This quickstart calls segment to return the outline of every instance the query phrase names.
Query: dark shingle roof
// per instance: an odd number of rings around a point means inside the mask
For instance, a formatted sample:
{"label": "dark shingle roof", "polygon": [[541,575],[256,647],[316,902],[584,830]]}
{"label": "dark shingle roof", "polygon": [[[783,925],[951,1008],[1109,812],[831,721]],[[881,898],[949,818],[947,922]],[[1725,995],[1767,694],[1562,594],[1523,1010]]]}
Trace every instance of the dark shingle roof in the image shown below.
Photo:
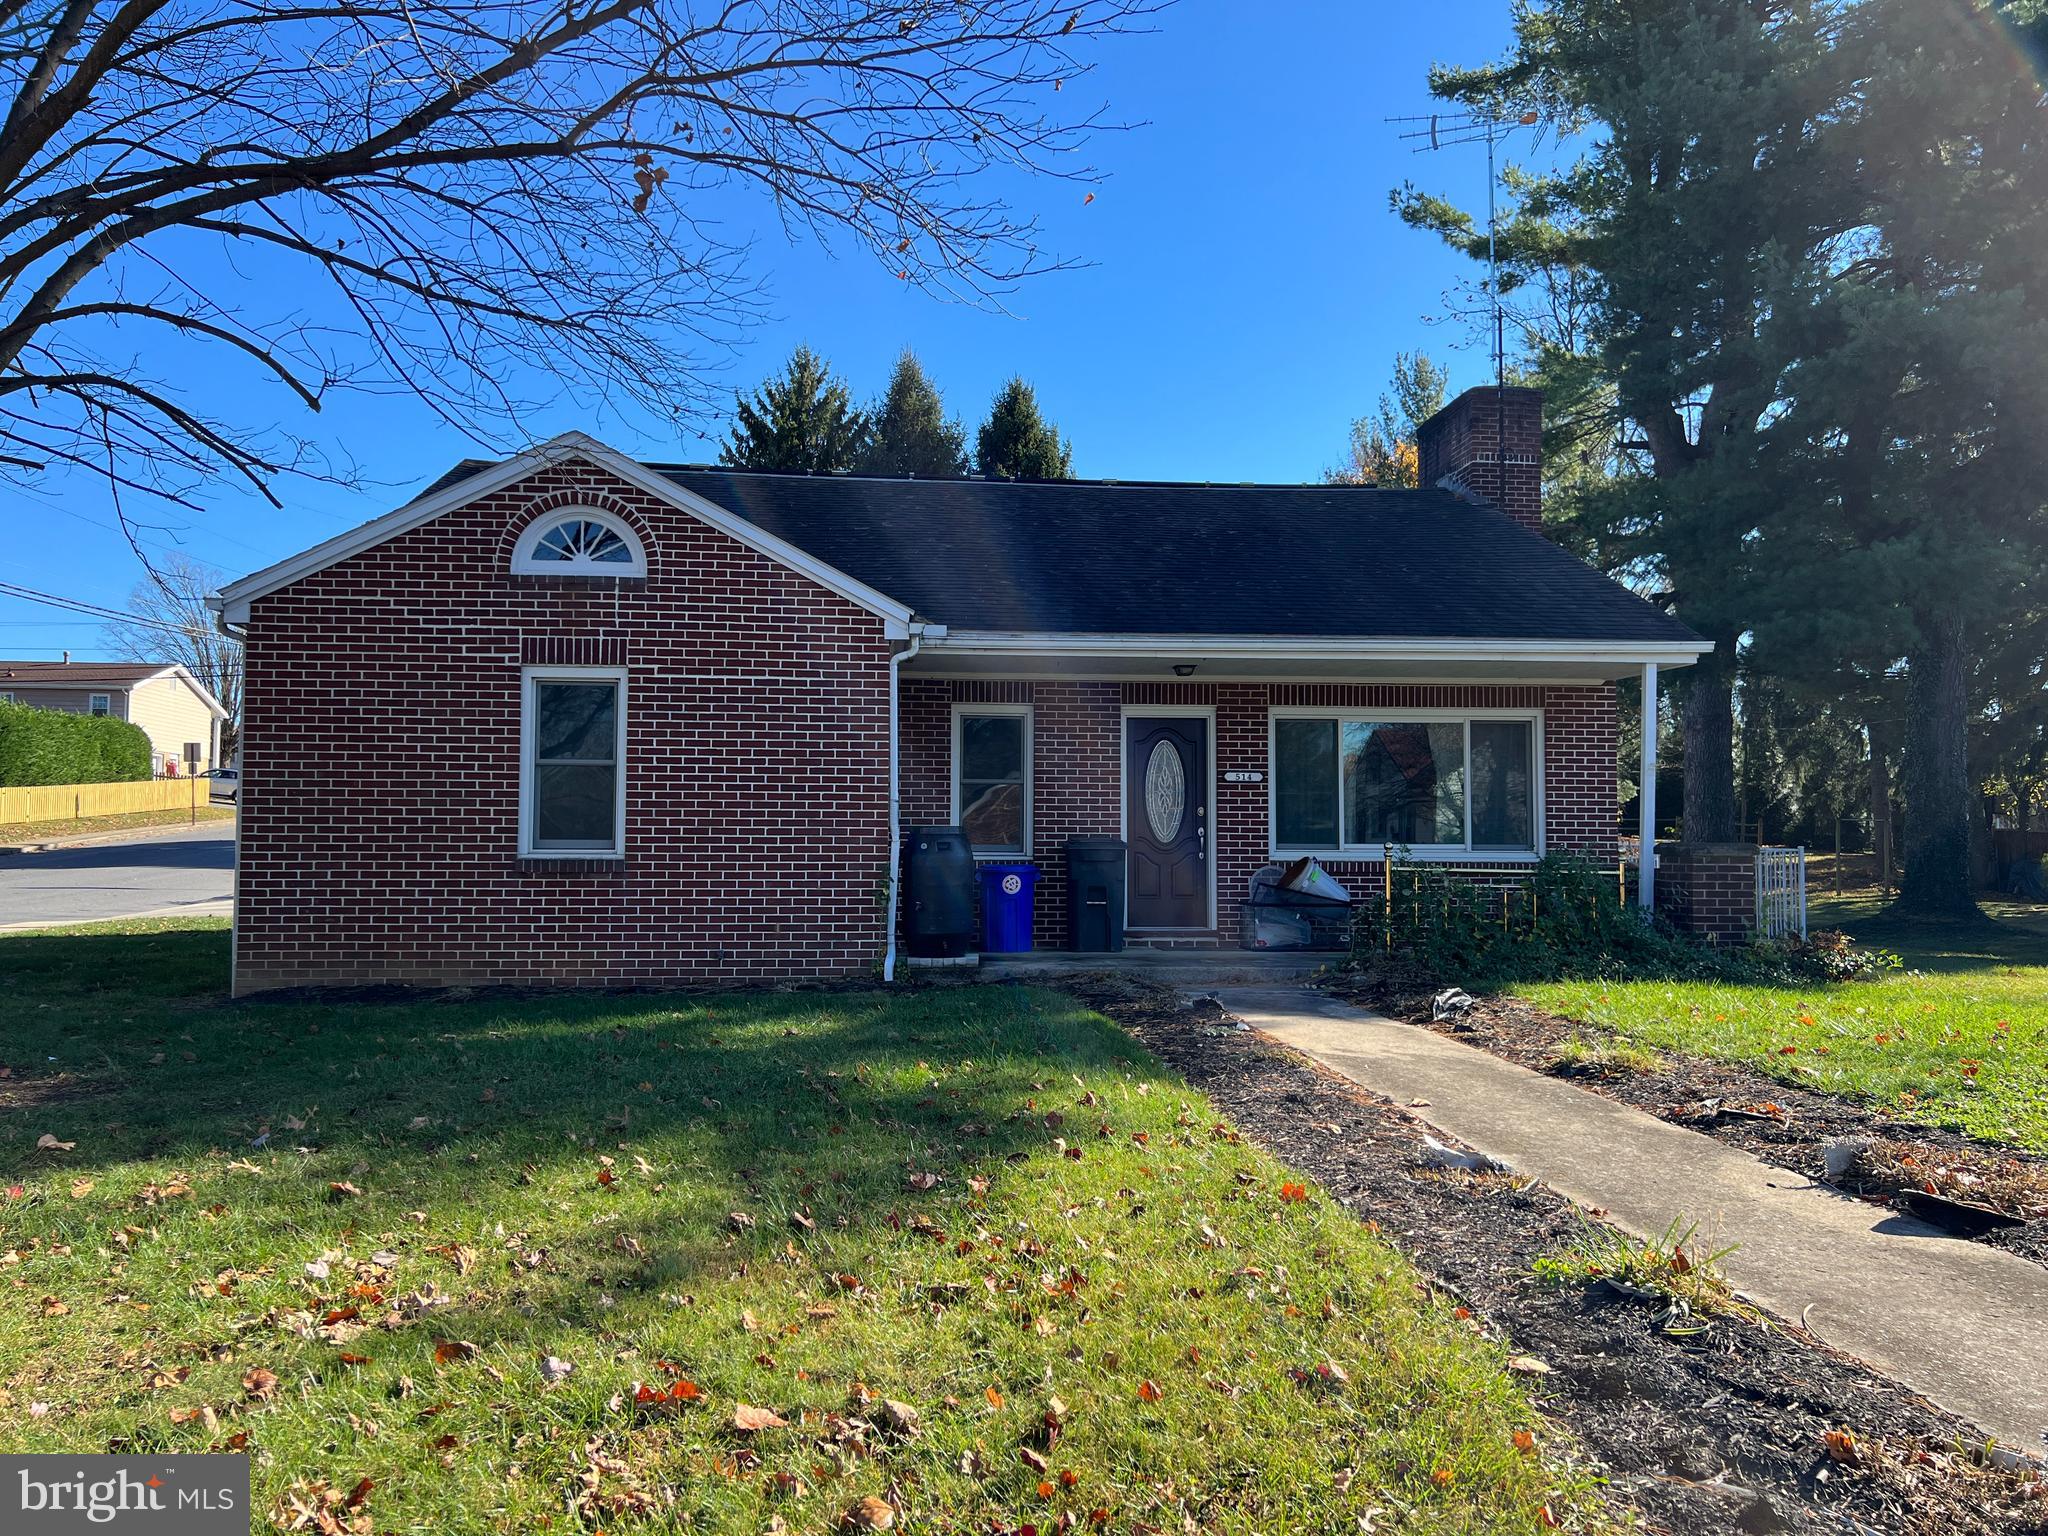
{"label": "dark shingle roof", "polygon": [[82,686],[86,685],[131,686],[165,671],[168,664],[159,662],[63,662],[0,660],[0,681],[55,686]]}
{"label": "dark shingle roof", "polygon": [[666,477],[953,630],[1049,633],[1451,638],[1682,642],[1696,638],[1685,626],[1504,514],[1440,490],[1400,491],[1338,486],[1212,486],[1157,483],[952,481],[768,474],[695,467],[653,466]]}

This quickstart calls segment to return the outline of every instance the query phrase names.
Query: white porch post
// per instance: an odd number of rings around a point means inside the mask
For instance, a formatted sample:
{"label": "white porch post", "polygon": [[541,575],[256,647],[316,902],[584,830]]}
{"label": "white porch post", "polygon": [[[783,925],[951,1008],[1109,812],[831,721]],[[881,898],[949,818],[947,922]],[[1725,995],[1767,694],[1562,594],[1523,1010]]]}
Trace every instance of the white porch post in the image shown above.
{"label": "white porch post", "polygon": [[1645,663],[1642,669],[1642,741],[1639,780],[1639,829],[1640,849],[1636,904],[1646,910],[1654,909],[1657,750],[1659,729],[1658,668],[1655,663]]}

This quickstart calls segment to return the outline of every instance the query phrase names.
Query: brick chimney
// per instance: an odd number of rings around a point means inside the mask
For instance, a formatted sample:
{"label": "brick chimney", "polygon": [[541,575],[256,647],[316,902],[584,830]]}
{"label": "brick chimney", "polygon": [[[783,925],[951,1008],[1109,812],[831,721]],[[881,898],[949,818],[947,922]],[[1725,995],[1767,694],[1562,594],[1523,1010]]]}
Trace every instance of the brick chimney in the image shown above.
{"label": "brick chimney", "polygon": [[[1542,391],[1534,388],[1481,386],[1466,391],[1417,428],[1420,484],[1425,488],[1441,486],[1495,506],[1532,531],[1541,532],[1541,471]],[[1506,452],[1499,451],[1504,436]]]}

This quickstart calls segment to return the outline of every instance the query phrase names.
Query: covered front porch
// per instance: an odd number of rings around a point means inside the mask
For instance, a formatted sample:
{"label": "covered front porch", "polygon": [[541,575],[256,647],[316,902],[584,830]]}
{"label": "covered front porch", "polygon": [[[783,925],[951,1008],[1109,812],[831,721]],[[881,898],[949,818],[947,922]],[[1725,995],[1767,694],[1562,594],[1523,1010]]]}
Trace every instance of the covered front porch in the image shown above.
{"label": "covered front porch", "polygon": [[[900,661],[898,724],[901,814],[904,825],[962,825],[979,861],[1030,862],[1038,867],[1033,946],[1054,953],[1070,947],[1065,849],[1069,838],[1118,837],[1128,844],[1124,928],[1130,951],[1215,951],[1239,947],[1241,903],[1260,868],[1310,853],[1356,896],[1373,888],[1390,845],[1488,883],[1517,883],[1546,852],[1572,849],[1606,863],[1619,857],[1616,680],[1637,676],[1654,702],[1658,666],[1691,662],[1694,647],[1533,641],[1327,642],[934,633],[917,636]],[[1654,789],[1643,797],[1643,826],[1655,825]],[[1649,904],[1651,872],[1644,871],[1638,898]]]}

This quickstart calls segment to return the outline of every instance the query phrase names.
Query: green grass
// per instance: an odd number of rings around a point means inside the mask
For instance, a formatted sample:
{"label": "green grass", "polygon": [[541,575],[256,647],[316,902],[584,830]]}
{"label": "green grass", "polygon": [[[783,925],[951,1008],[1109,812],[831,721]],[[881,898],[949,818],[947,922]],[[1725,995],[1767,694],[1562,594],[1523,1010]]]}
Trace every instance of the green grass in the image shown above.
{"label": "green grass", "polygon": [[[1004,989],[260,1005],[224,1003],[225,933],[218,924],[160,921],[0,938],[0,1164],[0,1450],[248,1447],[259,1522],[292,1496],[379,1532],[831,1530],[861,1497],[891,1498],[899,1531],[1079,1529],[1353,1533],[1373,1520],[1411,1532],[1531,1531],[1585,1514],[1587,1489],[1514,1441],[1542,1424],[1504,1369],[1505,1351],[1429,1296],[1407,1264],[1350,1214],[1250,1145],[1127,1036],[1060,994]],[[742,1433],[733,1420],[739,1403],[775,1410],[790,1426]],[[862,1392],[911,1405],[916,1432],[904,1436]],[[636,1383],[666,1392],[693,1382],[696,1399],[637,1405]],[[542,1379],[549,1355],[575,1367],[556,1385]],[[34,1151],[46,1132],[76,1149]]]}
{"label": "green grass", "polygon": [[1660,981],[1550,983],[1516,989],[1542,1007],[1607,1032],[1621,1047],[1684,1053],[1749,1064],[1785,1082],[1868,1101],[1921,1121],[2048,1153],[2048,920],[2037,909],[2004,904],[1983,924],[1914,923],[1890,917],[1874,894],[1814,903],[1813,925],[1845,927],[1861,941],[1898,951],[1906,968],[1875,981],[1796,987]]}

